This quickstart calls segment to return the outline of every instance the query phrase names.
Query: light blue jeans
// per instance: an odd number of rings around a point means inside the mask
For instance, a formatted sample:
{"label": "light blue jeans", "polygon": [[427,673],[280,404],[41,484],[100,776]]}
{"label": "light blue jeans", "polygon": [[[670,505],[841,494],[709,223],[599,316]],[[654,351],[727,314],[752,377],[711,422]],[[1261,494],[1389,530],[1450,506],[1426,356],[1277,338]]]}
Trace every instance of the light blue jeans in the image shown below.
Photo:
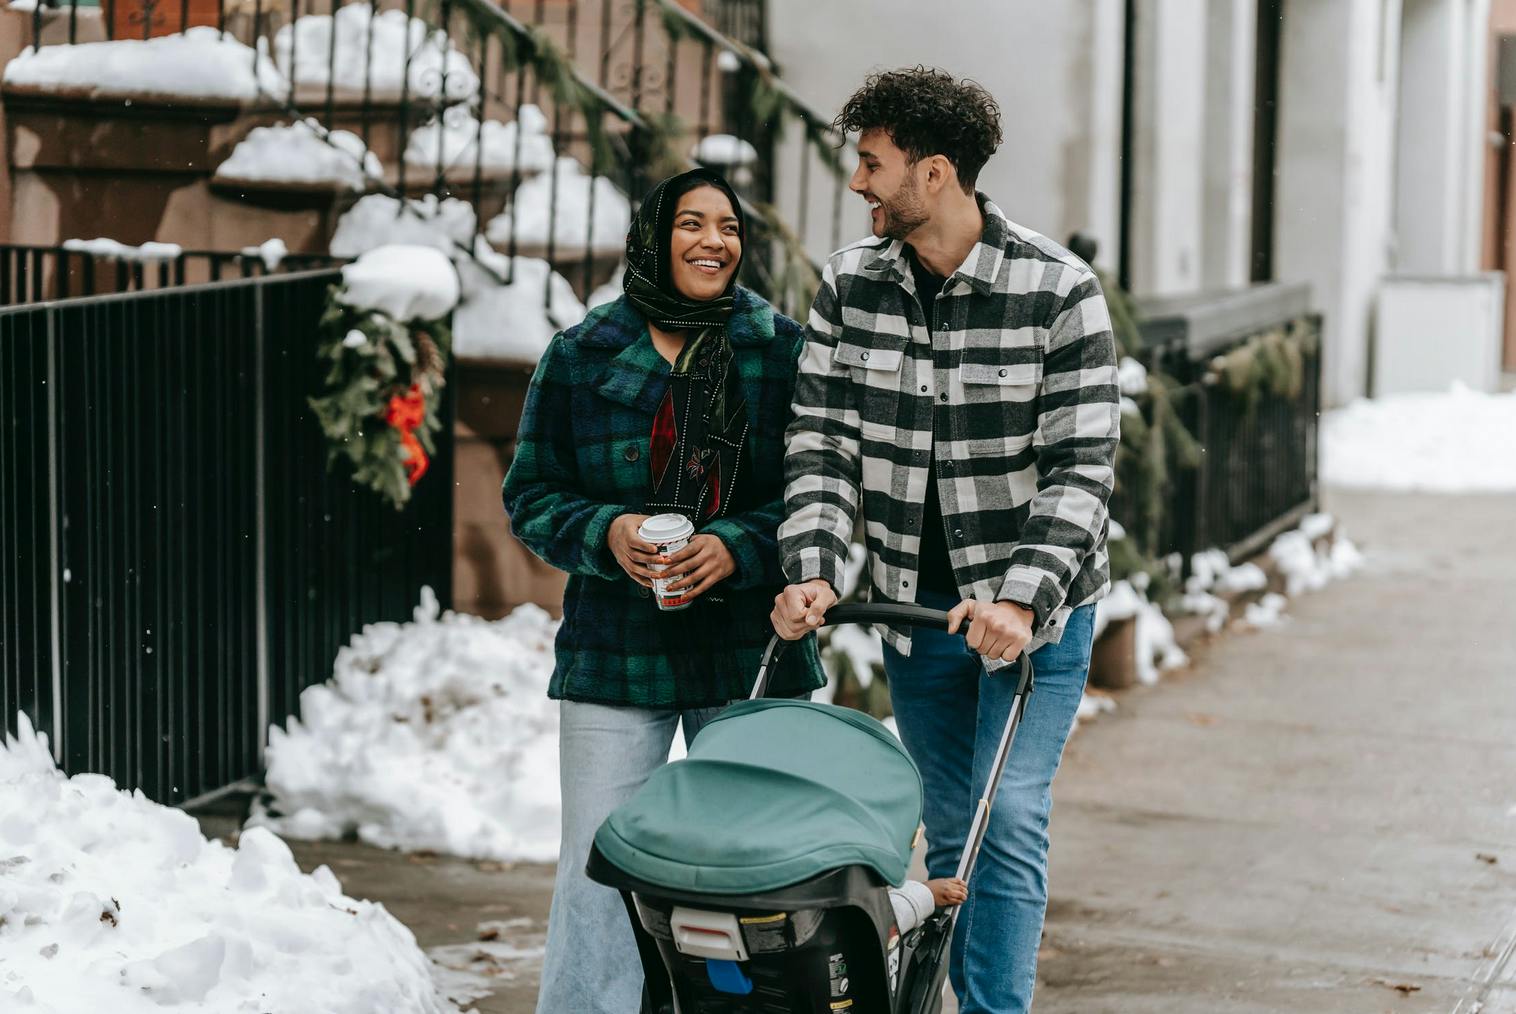
{"label": "light blue jeans", "polygon": [[592,882],[584,872],[596,830],[611,812],[637,792],[654,771],[665,763],[681,717],[687,746],[703,726],[723,710],[719,707],[676,711],[562,701],[560,708],[560,779],[562,802],[562,835],[536,1014],[634,1014],[640,1009],[643,972],[628,916],[618,891]]}
{"label": "light blue jeans", "polygon": [[[1032,654],[1035,679],[992,810],[990,825],[974,871],[952,945],[949,974],[963,1014],[1021,1014],[1031,1008],[1036,965],[1047,900],[1047,862],[1050,789],[1085,686],[1092,644],[1094,606],[1075,609],[1058,644],[1044,646]],[[912,653],[908,658],[885,645],[885,665],[899,732],[923,776],[928,875],[933,878],[954,876],[979,794],[986,781],[1014,694],[1018,666],[989,675],[962,636],[918,628],[912,635]],[[920,604],[946,610],[957,604],[957,599],[926,593]]]}

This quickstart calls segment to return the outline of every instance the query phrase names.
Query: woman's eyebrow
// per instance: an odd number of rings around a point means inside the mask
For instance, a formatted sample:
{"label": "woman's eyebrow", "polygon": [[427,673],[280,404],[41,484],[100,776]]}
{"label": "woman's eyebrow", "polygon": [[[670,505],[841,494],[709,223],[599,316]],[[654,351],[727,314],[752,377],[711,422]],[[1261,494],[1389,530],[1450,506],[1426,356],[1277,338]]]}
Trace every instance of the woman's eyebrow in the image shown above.
{"label": "woman's eyebrow", "polygon": [[683,209],[678,212],[678,216],[693,216],[704,219],[705,213],[694,209]]}

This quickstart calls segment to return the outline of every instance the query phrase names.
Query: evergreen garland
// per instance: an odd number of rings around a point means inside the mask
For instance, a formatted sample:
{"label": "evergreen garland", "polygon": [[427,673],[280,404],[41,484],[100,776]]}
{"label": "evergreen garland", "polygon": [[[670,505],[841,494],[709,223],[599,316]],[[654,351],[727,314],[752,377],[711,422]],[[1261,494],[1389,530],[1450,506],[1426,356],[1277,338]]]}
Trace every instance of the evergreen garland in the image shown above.
{"label": "evergreen garland", "polygon": [[1293,400],[1300,395],[1304,382],[1306,361],[1317,354],[1319,347],[1319,332],[1314,318],[1302,317],[1281,326],[1253,336],[1237,347],[1211,360],[1205,382],[1219,385],[1231,395],[1243,400],[1251,412],[1265,395]]}
{"label": "evergreen garland", "polygon": [[[1155,361],[1148,367],[1146,391],[1133,398],[1138,411],[1123,411],[1115,465],[1117,489],[1130,490],[1133,516],[1115,519],[1126,529],[1126,538],[1109,542],[1112,579],[1119,580],[1145,573],[1156,594],[1167,585],[1168,571],[1156,558],[1172,478],[1177,472],[1198,466],[1203,449],[1185,424],[1178,403],[1190,396],[1176,380],[1160,370]],[[1118,357],[1140,359],[1143,345],[1133,301],[1115,279],[1097,271],[1107,303]]]}
{"label": "evergreen garland", "polygon": [[333,471],[343,459],[351,466],[353,482],[372,488],[398,509],[404,508],[435,450],[434,435],[442,425],[436,412],[452,344],[448,325],[441,320],[399,322],[378,311],[356,309],[340,302],[341,286],[333,286],[319,325],[318,356],[329,365],[322,394],[308,400],[329,442],[328,468]]}

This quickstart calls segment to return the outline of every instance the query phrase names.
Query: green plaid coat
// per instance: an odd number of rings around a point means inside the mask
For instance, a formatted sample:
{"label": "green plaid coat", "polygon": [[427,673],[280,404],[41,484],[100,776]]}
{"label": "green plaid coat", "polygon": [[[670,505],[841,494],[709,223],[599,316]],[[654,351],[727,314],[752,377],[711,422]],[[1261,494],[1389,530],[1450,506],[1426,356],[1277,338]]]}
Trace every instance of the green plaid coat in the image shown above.
{"label": "green plaid coat", "polygon": [[[667,389],[670,367],[652,345],[644,318],[623,298],[592,310],[582,323],[555,336],[539,362],[524,407],[515,455],[503,485],[503,500],[515,535],[545,562],[569,574],[549,695],[558,699],[659,708],[698,708],[747,696],[770,631],[765,623],[731,643],[746,685],[720,685],[716,677],[695,686],[677,681],[659,644],[651,595],[623,573],[606,544],[610,524],[621,514],[634,512],[650,491],[649,447],[654,415]],[[708,523],[701,531],[720,537],[735,558],[737,571],[723,583],[731,608],[743,615],[767,617],[784,578],[779,565],[777,530],[783,514],[784,432],[789,419],[803,329],[749,290],[738,288],[728,334],[749,416],[750,489],[743,499],[763,506]],[[771,693],[799,694],[823,683],[813,636],[790,650],[773,678]]]}

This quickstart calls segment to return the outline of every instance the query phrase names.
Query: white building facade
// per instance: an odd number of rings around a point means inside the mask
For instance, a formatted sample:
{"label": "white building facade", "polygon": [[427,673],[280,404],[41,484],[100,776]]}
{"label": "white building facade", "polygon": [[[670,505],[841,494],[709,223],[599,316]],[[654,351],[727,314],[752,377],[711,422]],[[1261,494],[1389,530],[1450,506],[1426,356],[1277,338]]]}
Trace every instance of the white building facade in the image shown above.
{"label": "white building facade", "polygon": [[[1479,269],[1484,232],[1491,0],[1059,0],[957,0],[952,6],[875,0],[862,18],[857,5],[770,0],[770,49],[786,81],[820,111],[830,115],[870,71],[922,63],[978,80],[1002,106],[1006,141],[979,184],[1016,220],[1062,241],[1078,229],[1100,240],[1099,265],[1118,272],[1137,296],[1179,296],[1229,290],[1264,281],[1309,282],[1314,307],[1324,315],[1324,397],[1334,405],[1369,392],[1377,291],[1389,274],[1470,275]],[[828,247],[829,198],[817,191],[806,243],[816,254]],[[851,200],[844,211],[843,242],[860,236],[865,218]]]}

